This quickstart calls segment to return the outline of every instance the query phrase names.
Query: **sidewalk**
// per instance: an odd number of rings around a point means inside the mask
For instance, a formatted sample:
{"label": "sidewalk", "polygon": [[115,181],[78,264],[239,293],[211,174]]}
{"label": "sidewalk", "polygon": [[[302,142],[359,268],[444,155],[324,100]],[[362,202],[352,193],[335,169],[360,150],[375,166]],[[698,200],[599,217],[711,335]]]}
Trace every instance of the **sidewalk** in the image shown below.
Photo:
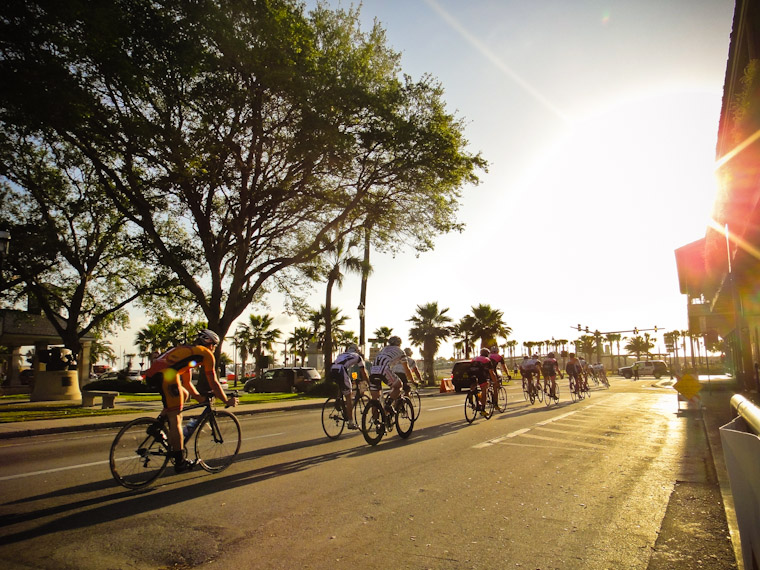
{"label": "sidewalk", "polygon": [[[163,407],[160,401],[144,402],[120,402],[116,400],[114,409],[125,408],[125,412],[121,414],[113,414],[102,416],[91,416],[21,422],[0,423],[0,440],[38,435],[84,431],[115,427],[119,427],[136,418],[147,416],[157,417]],[[262,413],[306,409],[321,409],[325,399],[321,398],[240,405],[232,409],[237,416],[241,416]],[[439,394],[439,387],[427,387],[420,390],[423,397]],[[58,405],[62,402],[32,402],[36,408],[48,404],[52,406]],[[141,412],[133,412],[134,408],[141,408]],[[28,402],[23,402],[18,405],[28,404]]]}
{"label": "sidewalk", "polygon": [[[115,427],[119,427],[136,418],[146,416],[157,417],[163,407],[160,401],[146,402],[117,402],[114,409],[125,408],[125,412],[121,414],[113,414],[102,416],[91,416],[22,422],[0,423],[0,440],[5,439],[47,434],[83,431]],[[234,408],[234,413],[239,416],[260,413],[298,409],[319,409],[323,404],[325,399],[310,399],[256,404],[240,405]],[[44,406],[46,402],[34,402],[35,407]],[[61,402],[47,402],[51,405],[59,405]],[[134,412],[134,408],[139,408],[143,411]]]}

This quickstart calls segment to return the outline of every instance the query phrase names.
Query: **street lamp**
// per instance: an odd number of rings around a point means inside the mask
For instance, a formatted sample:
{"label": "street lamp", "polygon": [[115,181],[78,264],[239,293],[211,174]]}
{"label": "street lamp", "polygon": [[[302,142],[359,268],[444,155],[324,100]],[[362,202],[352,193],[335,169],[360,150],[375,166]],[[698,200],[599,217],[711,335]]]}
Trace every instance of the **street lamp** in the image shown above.
{"label": "street lamp", "polygon": [[[3,269],[4,261],[7,256],[9,252],[9,247],[11,236],[9,232],[4,230],[0,230],[0,272]],[[2,280],[2,276],[0,274],[0,281]]]}
{"label": "street lamp", "polygon": [[365,334],[365,305],[361,301],[357,308],[359,314],[360,322],[359,343],[360,349],[364,354]]}

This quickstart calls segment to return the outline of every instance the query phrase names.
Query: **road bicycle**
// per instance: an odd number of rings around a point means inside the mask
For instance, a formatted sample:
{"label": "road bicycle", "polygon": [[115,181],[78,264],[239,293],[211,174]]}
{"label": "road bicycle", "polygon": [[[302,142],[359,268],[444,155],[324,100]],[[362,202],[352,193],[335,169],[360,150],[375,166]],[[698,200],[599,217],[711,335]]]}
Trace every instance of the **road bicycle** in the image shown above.
{"label": "road bicycle", "polygon": [[529,400],[531,405],[533,405],[537,399],[541,403],[543,400],[543,391],[540,384],[541,380],[539,376],[531,376],[523,380],[523,389],[526,400]]}
{"label": "road bicycle", "polygon": [[414,409],[414,420],[417,421],[421,412],[421,398],[420,394],[418,390],[418,383],[411,381],[404,387],[404,393],[410,400]]}
{"label": "road bicycle", "polygon": [[505,386],[499,381],[499,388],[495,392],[495,387],[493,384],[489,384],[489,398],[493,399],[494,407],[497,410],[501,413],[505,412],[507,408],[508,402],[507,391]]}
{"label": "road bicycle", "polygon": [[[329,439],[337,439],[342,433],[348,420],[345,397],[340,390],[338,397],[329,397],[324,403],[322,409],[322,428]],[[352,388],[353,394],[353,421],[358,427],[361,422],[363,411],[370,401],[370,397],[365,392],[366,382],[356,382]]]}
{"label": "road bicycle", "polygon": [[[109,460],[111,473],[117,482],[127,488],[135,489],[148,485],[160,476],[168,465],[172,450],[168,436],[169,430],[167,416],[162,412],[157,418],[147,417],[138,418],[128,423],[120,429],[111,446]],[[213,409],[214,395],[209,391],[207,401],[185,407],[182,414],[195,409],[204,409],[200,414],[186,419],[185,449],[187,453],[192,440],[196,459],[203,469],[211,473],[221,472],[231,464],[239,452],[241,443],[241,431],[239,420],[230,411]],[[231,396],[237,398],[237,392],[232,392]]]}
{"label": "road bicycle", "polygon": [[383,403],[378,399],[371,399],[362,412],[361,429],[366,442],[371,445],[377,445],[386,433],[393,431],[394,424],[400,438],[406,439],[410,436],[414,426],[415,418],[415,412],[410,398],[402,394],[392,405],[388,390],[382,397]]}
{"label": "road bicycle", "polygon": [[552,392],[552,383],[551,378],[547,378],[545,375],[543,388],[544,394],[544,401],[547,407],[551,405],[552,403],[557,404],[560,398],[560,390],[559,383],[557,382],[555,377],[554,385],[554,389]]}
{"label": "road bicycle", "polygon": [[586,383],[582,380],[581,375],[577,376],[569,375],[569,388],[571,396],[572,401],[574,402],[585,399],[585,392],[582,386]]}
{"label": "road bicycle", "polygon": [[480,386],[476,384],[470,388],[466,394],[464,405],[464,412],[466,421],[471,424],[479,414],[487,420],[492,417],[494,409],[494,401],[492,397],[487,397],[486,400],[485,409],[481,404],[480,396],[481,392]]}

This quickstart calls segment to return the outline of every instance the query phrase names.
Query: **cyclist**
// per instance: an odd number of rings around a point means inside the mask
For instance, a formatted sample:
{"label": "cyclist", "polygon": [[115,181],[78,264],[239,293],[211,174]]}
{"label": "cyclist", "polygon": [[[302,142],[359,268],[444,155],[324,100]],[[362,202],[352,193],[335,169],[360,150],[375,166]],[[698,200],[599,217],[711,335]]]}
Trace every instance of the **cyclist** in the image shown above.
{"label": "cyclist", "polygon": [[535,376],[537,382],[540,377],[540,371],[538,365],[538,358],[536,354],[532,357],[525,355],[523,361],[520,366],[520,372],[523,378],[524,383],[527,382],[529,386],[533,383],[533,377]]}
{"label": "cyclist", "polygon": [[[404,393],[408,395],[411,390],[409,383],[414,378],[407,378],[406,372],[401,361],[393,367],[393,373],[402,381]],[[406,362],[409,368],[416,377],[418,385],[422,383],[422,381],[418,366],[412,356],[413,352],[411,348],[405,348],[404,350]]]}
{"label": "cyclist", "polygon": [[542,373],[544,378],[551,381],[550,397],[554,398],[556,393],[556,377],[558,373],[562,379],[562,374],[559,368],[554,352],[549,352],[546,359],[542,362]]}
{"label": "cyclist", "polygon": [[581,362],[576,357],[575,353],[570,353],[565,368],[569,378],[569,381],[574,379],[579,392],[584,391],[584,385],[585,381],[583,378],[583,374]]}
{"label": "cyclist", "polygon": [[213,331],[205,329],[198,332],[194,345],[180,345],[169,350],[156,358],[146,372],[146,383],[160,390],[169,429],[169,442],[171,446],[175,470],[178,473],[189,471],[195,466],[197,460],[187,460],[184,456],[184,439],[181,427],[182,423],[182,410],[185,402],[191,397],[199,402],[206,402],[206,396],[200,394],[192,383],[192,368],[201,365],[204,371],[210,388],[218,399],[222,400],[226,406],[237,406],[238,398],[227,398],[216,376],[214,351],[219,342],[219,336]]}
{"label": "cyclist", "polygon": [[[488,356],[495,374],[495,382],[493,385],[494,394],[498,395],[498,393],[501,387],[501,379],[498,375],[498,369],[501,368],[503,374],[506,379],[511,380],[511,377],[506,366],[505,360],[498,352],[498,347],[495,345],[490,347],[490,352]],[[500,407],[498,411],[502,411]]]}
{"label": "cyclist", "polygon": [[349,344],[345,352],[339,355],[332,364],[330,370],[330,378],[337,384],[343,395],[346,403],[346,413],[349,419],[348,424],[349,429],[359,429],[353,418],[353,400],[352,379],[349,371],[353,366],[358,366],[362,380],[369,382],[363,357],[360,353],[357,344]]}
{"label": "cyclist", "polygon": [[585,359],[581,356],[579,359],[585,383],[588,385],[588,378],[590,374],[589,366]]}
{"label": "cyclist", "polygon": [[373,399],[379,399],[383,381],[391,388],[390,395],[390,405],[395,404],[399,397],[401,392],[402,382],[399,377],[394,374],[393,369],[396,364],[400,364],[408,378],[412,378],[412,373],[408,365],[405,352],[400,348],[401,342],[401,338],[397,336],[392,336],[388,341],[388,345],[383,348],[376,356],[370,370],[369,387]]}
{"label": "cyclist", "polygon": [[472,379],[471,390],[474,390],[476,383],[480,388],[480,398],[481,414],[485,415],[488,392],[487,388],[489,383],[495,384],[496,380],[496,376],[491,359],[489,357],[490,351],[486,348],[481,348],[479,356],[474,357],[471,361],[468,374]]}

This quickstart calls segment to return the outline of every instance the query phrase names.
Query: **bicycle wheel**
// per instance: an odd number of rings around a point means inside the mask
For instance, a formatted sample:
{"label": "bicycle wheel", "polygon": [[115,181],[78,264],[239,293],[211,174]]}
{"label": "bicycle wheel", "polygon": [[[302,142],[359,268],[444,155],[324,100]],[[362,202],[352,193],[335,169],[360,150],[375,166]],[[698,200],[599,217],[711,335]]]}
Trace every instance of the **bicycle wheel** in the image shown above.
{"label": "bicycle wheel", "polygon": [[421,412],[421,398],[419,393],[416,389],[412,389],[408,395],[407,395],[411,403],[414,410],[414,421],[417,420]]}
{"label": "bicycle wheel", "polygon": [[507,409],[508,401],[506,388],[503,386],[501,386],[498,391],[497,397],[497,401],[500,412],[504,413]]}
{"label": "bicycle wheel", "polygon": [[[111,473],[117,482],[125,487],[133,489],[148,485],[162,474],[166,467],[169,460],[168,438],[162,422],[146,417],[136,419],[122,427],[114,439],[110,451],[109,460]],[[149,429],[158,436],[148,435]]]}
{"label": "bicycle wheel", "polygon": [[536,389],[532,381],[530,381],[528,387],[528,398],[532,406],[535,403],[536,397]]}
{"label": "bicycle wheel", "polygon": [[494,412],[494,408],[495,404],[492,397],[487,397],[485,406],[485,410],[483,410],[483,417],[487,420],[491,418]]}
{"label": "bicycle wheel", "polygon": [[555,386],[554,399],[555,403],[558,403],[560,398],[560,386],[558,382],[555,382]]}
{"label": "bicycle wheel", "polygon": [[536,385],[536,397],[539,402],[543,402],[544,398],[544,393],[543,389],[541,385],[541,380],[537,378]]}
{"label": "bicycle wheel", "polygon": [[576,387],[576,383],[574,379],[570,379],[569,382],[569,388],[571,396],[572,401],[575,402],[578,400],[578,393]]}
{"label": "bicycle wheel", "polygon": [[395,416],[395,425],[399,436],[404,439],[408,438],[413,430],[415,419],[415,409],[409,397],[403,397],[399,400],[400,406]]}
{"label": "bicycle wheel", "polygon": [[525,401],[528,401],[529,397],[529,392],[527,384],[525,379],[522,379],[522,385],[523,393]]}
{"label": "bicycle wheel", "polygon": [[382,406],[378,400],[370,400],[369,404],[365,407],[362,413],[362,431],[365,441],[369,444],[374,446],[380,441],[385,433],[385,413]]}
{"label": "bicycle wheel", "polygon": [[548,379],[544,379],[544,384],[543,388],[544,392],[544,402],[547,407],[551,405],[554,401],[551,395],[551,383]]}
{"label": "bicycle wheel", "polygon": [[208,472],[217,473],[225,469],[231,464],[238,453],[241,445],[241,430],[239,422],[235,415],[225,410],[214,410],[211,416],[207,416],[198,427],[195,437],[195,453],[201,467]]}
{"label": "bicycle wheel", "polygon": [[321,417],[323,430],[329,439],[337,439],[342,433],[344,429],[346,421],[344,415],[343,400],[333,397],[329,397],[323,404]]}
{"label": "bicycle wheel", "polygon": [[369,396],[365,394],[360,395],[362,396],[355,397],[354,402],[354,406],[353,413],[354,421],[357,426],[361,426],[362,419],[362,415],[364,410],[371,400]]}
{"label": "bicycle wheel", "polygon": [[464,412],[466,421],[471,424],[477,416],[478,410],[479,399],[477,393],[472,391],[468,391],[466,395],[464,406]]}

